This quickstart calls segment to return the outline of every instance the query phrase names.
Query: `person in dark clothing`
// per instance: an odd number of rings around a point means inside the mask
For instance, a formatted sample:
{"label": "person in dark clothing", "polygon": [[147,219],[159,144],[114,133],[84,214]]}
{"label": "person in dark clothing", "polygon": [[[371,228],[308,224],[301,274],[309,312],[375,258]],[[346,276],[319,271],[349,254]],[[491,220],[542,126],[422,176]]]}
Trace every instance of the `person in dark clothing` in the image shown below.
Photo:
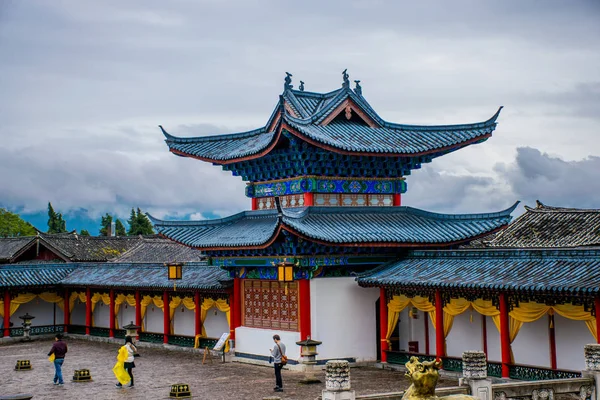
{"label": "person in dark clothing", "polygon": [[286,354],[286,346],[281,340],[279,334],[274,334],[273,339],[276,345],[274,348],[270,349],[271,355],[273,357],[276,385],[273,391],[279,392],[283,392],[283,385],[282,380],[281,371],[283,367],[282,360],[282,356]]}
{"label": "person in dark clothing", "polygon": [[50,357],[53,353],[55,357],[54,361],[55,373],[53,381],[55,385],[63,385],[64,383],[62,373],[62,364],[63,366],[65,356],[68,350],[66,343],[62,341],[63,336],[60,332],[55,335],[55,341],[48,355]]}

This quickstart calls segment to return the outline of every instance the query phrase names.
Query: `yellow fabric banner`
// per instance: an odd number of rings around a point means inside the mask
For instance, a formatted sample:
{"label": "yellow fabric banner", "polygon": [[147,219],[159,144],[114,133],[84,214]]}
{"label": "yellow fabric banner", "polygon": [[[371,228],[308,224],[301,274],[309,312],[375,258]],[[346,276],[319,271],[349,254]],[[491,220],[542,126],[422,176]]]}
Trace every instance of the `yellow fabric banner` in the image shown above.
{"label": "yellow fabric banner", "polygon": [[136,306],[135,296],[132,294],[127,295],[123,294],[118,294],[116,295],[115,296],[115,306],[114,304],[115,312],[115,328],[119,330],[118,315],[121,306],[125,301],[129,306],[134,307]]}
{"label": "yellow fabric banner", "polygon": [[[12,316],[18,309],[21,304],[27,303],[33,300],[38,297],[44,301],[52,303],[56,303],[60,309],[64,311],[64,302],[63,298],[59,296],[55,293],[49,292],[43,292],[38,295],[31,293],[21,294],[11,299],[10,306],[10,316]],[[0,317],[4,317],[4,303],[3,299],[0,299]]]}
{"label": "yellow fabric banner", "polygon": [[388,330],[386,334],[386,339],[389,345],[390,343],[390,339],[395,329],[398,322],[400,313],[408,306],[412,304],[416,308],[421,311],[428,313],[434,327],[435,327],[435,306],[426,298],[418,296],[411,298],[404,295],[399,296],[394,296],[388,303]]}
{"label": "yellow fabric banner", "polygon": [[[230,307],[226,299],[217,299],[216,301],[211,298],[205,298],[201,306],[201,314],[202,332],[201,337],[206,337],[205,322],[207,315],[207,311],[213,307],[215,307],[220,311],[225,313],[228,325],[230,328]],[[227,341],[225,347],[225,352],[229,352],[229,341]],[[196,338],[195,345],[199,345],[199,338]]]}
{"label": "yellow fabric banner", "polygon": [[156,307],[162,310],[164,308],[163,301],[161,296],[154,296],[154,297],[146,295],[142,297],[141,304],[140,315],[141,313],[142,324],[141,331],[144,332],[145,330],[145,319],[147,308],[152,302]]}
{"label": "yellow fabric banner", "polygon": [[129,382],[131,379],[124,367],[124,363],[128,356],[127,346],[122,346],[119,350],[117,357],[117,361],[112,370],[115,376],[119,382],[123,385]]}

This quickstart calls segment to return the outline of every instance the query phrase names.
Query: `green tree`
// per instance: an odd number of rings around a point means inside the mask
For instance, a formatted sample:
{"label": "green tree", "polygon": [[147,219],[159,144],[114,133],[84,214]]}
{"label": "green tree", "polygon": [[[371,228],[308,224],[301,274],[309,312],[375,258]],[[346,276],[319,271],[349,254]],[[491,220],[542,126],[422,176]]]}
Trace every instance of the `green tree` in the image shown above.
{"label": "green tree", "polygon": [[84,229],[81,229],[80,232],[80,236],[91,236],[88,230]]}
{"label": "green tree", "polygon": [[32,236],[36,234],[36,230],[30,223],[25,221],[17,214],[10,212],[4,208],[0,208],[0,237],[6,238],[7,237],[28,236]]}
{"label": "green tree", "polygon": [[122,222],[118,219],[117,219],[115,224],[116,236],[126,236],[127,234],[125,227]]}
{"label": "green tree", "polygon": [[107,213],[106,214],[106,215],[102,217],[101,223],[100,236],[109,236],[109,232],[112,223],[113,217]]}
{"label": "green tree", "polygon": [[154,233],[152,225],[150,221],[142,211],[138,207],[136,212],[133,208],[128,221],[130,227],[127,235],[151,235]]}
{"label": "green tree", "polygon": [[53,208],[50,202],[48,204],[48,233],[60,233],[67,232],[66,227],[66,222],[63,218],[62,213],[56,213]]}

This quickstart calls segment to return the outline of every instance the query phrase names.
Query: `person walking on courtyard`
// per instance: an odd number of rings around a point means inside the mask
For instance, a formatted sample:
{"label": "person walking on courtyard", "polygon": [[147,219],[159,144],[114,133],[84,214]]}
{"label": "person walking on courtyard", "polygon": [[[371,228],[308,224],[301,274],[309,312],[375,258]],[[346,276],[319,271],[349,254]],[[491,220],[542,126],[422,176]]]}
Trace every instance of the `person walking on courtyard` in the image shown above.
{"label": "person walking on courtyard", "polygon": [[55,335],[55,341],[48,355],[49,356],[54,355],[54,359],[53,363],[55,368],[55,373],[53,381],[55,385],[63,385],[64,383],[62,373],[62,366],[64,362],[65,355],[68,351],[67,344],[62,341],[63,336],[60,332]]}
{"label": "person walking on courtyard", "polygon": [[[117,358],[117,363],[113,369],[113,371],[119,381],[115,386],[121,388],[125,383],[129,382],[129,387],[134,387],[134,378],[132,370],[135,366],[134,359],[134,355],[136,354],[137,350],[133,343],[131,336],[126,336],[125,345],[120,348]],[[127,374],[123,373],[126,371]]]}
{"label": "person walking on courtyard", "polygon": [[287,364],[286,347],[284,343],[281,340],[279,335],[275,334],[273,337],[276,346],[270,349],[271,355],[273,357],[276,385],[273,391],[279,392],[283,392],[283,386],[281,372],[283,366]]}

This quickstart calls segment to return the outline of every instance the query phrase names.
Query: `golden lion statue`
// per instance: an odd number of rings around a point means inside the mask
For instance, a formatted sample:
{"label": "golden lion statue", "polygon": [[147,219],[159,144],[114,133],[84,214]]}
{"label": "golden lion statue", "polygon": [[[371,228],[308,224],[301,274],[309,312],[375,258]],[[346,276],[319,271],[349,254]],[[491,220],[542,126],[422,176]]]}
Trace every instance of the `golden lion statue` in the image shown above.
{"label": "golden lion statue", "polygon": [[435,389],[439,376],[439,370],[442,365],[442,361],[419,362],[418,357],[411,357],[410,361],[405,364],[407,371],[406,375],[411,382],[411,386],[407,389],[401,400],[478,400],[478,397],[467,395],[452,395],[439,397],[435,395]]}

